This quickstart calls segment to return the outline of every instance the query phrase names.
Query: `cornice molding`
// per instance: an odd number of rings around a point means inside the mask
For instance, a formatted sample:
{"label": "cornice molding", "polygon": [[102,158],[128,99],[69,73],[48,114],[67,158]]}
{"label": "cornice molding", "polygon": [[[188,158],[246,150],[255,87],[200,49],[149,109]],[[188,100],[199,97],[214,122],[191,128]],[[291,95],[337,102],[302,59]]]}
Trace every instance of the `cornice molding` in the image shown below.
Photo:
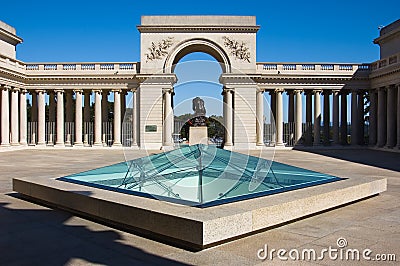
{"label": "cornice molding", "polygon": [[195,32],[202,32],[206,33],[213,32],[219,32],[224,33],[228,32],[243,33],[255,33],[259,30],[260,26],[256,25],[257,26],[207,26],[191,25],[187,26],[187,25],[183,26],[171,25],[172,26],[165,25],[161,26],[145,25],[136,26],[140,33],[172,33]]}

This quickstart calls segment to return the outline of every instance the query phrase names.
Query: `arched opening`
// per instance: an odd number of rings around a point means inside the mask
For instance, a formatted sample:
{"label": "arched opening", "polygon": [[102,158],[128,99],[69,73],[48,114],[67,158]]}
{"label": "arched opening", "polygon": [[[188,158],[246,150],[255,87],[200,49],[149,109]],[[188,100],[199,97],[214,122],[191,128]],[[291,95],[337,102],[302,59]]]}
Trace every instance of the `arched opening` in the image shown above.
{"label": "arched opening", "polygon": [[223,85],[219,83],[220,75],[227,69],[220,62],[221,58],[215,57],[215,53],[207,53],[203,51],[200,52],[191,50],[187,54],[188,50],[181,50],[174,59],[175,63],[172,70],[177,76],[178,81],[174,87],[173,107],[174,109],[174,141],[182,143],[188,142],[189,128],[194,122],[194,112],[192,104],[194,98],[199,97],[203,100],[206,111],[206,125],[208,129],[208,133],[209,143],[221,146],[223,142],[225,131],[224,127],[223,106],[223,97],[222,95]]}

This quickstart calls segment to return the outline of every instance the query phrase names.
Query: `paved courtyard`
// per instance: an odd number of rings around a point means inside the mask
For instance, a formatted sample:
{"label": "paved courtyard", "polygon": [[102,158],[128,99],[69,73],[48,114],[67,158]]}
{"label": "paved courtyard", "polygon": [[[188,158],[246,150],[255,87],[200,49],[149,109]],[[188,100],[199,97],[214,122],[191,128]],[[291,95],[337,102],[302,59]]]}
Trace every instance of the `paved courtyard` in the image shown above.
{"label": "paved courtyard", "polygon": [[[116,149],[88,149],[58,150],[50,149],[42,150],[31,149],[0,153],[0,265],[84,265],[88,264],[115,265],[178,264],[219,265],[293,264],[298,265],[342,265],[346,263],[341,260],[330,260],[326,253],[325,260],[313,261],[281,261],[276,257],[262,261],[257,256],[257,251],[267,244],[269,249],[314,249],[318,252],[325,248],[337,248],[337,238],[346,238],[348,248],[363,250],[367,248],[372,250],[371,257],[376,254],[395,254],[400,261],[400,153],[355,149],[347,150],[277,151],[274,157],[277,161],[342,177],[351,176],[363,176],[386,177],[388,181],[388,190],[380,195],[359,202],[326,212],[198,252],[191,252],[151,240],[76,216],[64,211],[51,209],[19,198],[18,194],[12,191],[12,178],[28,176],[62,176],[111,164],[125,160],[123,151]],[[394,265],[396,262],[381,262],[382,265]],[[363,265],[372,263],[362,260],[357,263]],[[144,152],[137,151],[137,156],[145,155]],[[354,265],[354,261],[347,263]]]}

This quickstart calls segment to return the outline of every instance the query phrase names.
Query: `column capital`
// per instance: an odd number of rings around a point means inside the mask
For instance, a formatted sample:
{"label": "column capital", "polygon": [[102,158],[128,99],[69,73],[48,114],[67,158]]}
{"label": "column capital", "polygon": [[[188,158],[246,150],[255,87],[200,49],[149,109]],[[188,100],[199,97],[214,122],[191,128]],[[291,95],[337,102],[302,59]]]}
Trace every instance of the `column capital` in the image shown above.
{"label": "column capital", "polygon": [[39,94],[42,93],[46,93],[46,90],[42,89],[36,89],[35,92]]}
{"label": "column capital", "polygon": [[275,91],[273,92],[278,93],[283,93],[285,90],[282,88],[277,88],[273,90]]}
{"label": "column capital", "polygon": [[54,89],[54,92],[57,93],[64,93],[64,90],[62,89]]}
{"label": "column capital", "polygon": [[173,91],[173,88],[162,88],[162,92],[165,93],[171,93],[172,95]]}
{"label": "column capital", "polygon": [[300,93],[300,94],[305,90],[301,89],[294,89],[293,91],[295,94]]}
{"label": "column capital", "polygon": [[256,91],[257,92],[264,93],[265,91],[265,90],[261,88],[257,88]]}
{"label": "column capital", "polygon": [[334,94],[339,93],[342,91],[339,89],[332,89],[331,92]]}
{"label": "column capital", "polygon": [[122,89],[112,89],[111,91],[115,93],[115,92],[122,93]]}
{"label": "column capital", "polygon": [[20,89],[20,93],[23,94],[25,94],[29,92],[25,89]]}
{"label": "column capital", "polygon": [[16,87],[12,87],[11,90],[11,92],[19,92],[20,90],[20,89]]}
{"label": "column capital", "polygon": [[322,93],[324,91],[321,89],[313,89],[312,92],[314,94],[318,93]]}
{"label": "column capital", "polygon": [[11,86],[7,85],[2,85],[1,88],[1,90],[11,90]]}
{"label": "column capital", "polygon": [[233,89],[231,88],[226,88],[226,86],[223,90],[223,93],[232,92],[233,92]]}
{"label": "column capital", "polygon": [[102,92],[102,90],[100,89],[93,89],[92,92],[95,93],[101,94]]}
{"label": "column capital", "polygon": [[83,93],[83,90],[81,89],[74,89],[73,92],[76,93]]}
{"label": "column capital", "polygon": [[138,88],[133,88],[129,90],[133,93],[136,93],[137,89]]}

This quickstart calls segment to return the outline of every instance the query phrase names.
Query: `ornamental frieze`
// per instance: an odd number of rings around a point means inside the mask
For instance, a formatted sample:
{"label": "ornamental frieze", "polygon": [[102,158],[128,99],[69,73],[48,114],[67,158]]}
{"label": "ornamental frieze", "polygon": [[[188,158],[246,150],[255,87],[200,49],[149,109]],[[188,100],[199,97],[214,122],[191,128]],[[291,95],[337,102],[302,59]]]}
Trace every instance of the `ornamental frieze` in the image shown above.
{"label": "ornamental frieze", "polygon": [[168,54],[167,50],[173,45],[173,37],[169,37],[165,39],[164,39],[157,43],[152,42],[150,47],[148,48],[149,52],[145,54],[146,56],[146,62],[157,60],[161,59]]}
{"label": "ornamental frieze", "polygon": [[230,50],[230,54],[234,56],[235,58],[239,60],[246,61],[249,63],[250,63],[250,52],[248,47],[247,47],[245,42],[239,42],[235,40],[233,40],[228,37],[225,36],[221,38],[223,38],[225,47],[226,47]]}

